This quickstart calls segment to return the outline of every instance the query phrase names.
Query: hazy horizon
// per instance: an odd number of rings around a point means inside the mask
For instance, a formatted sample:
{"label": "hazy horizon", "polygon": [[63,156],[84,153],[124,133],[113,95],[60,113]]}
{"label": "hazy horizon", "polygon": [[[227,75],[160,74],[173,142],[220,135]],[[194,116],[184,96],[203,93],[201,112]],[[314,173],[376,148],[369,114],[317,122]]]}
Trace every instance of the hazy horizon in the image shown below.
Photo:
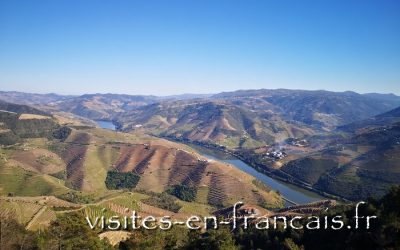
{"label": "hazy horizon", "polygon": [[107,92],[98,92],[94,91],[90,92],[75,93],[75,94],[71,93],[53,92],[33,92],[14,90],[8,90],[0,89],[0,92],[15,92],[31,94],[39,94],[43,95],[50,94],[54,94],[62,96],[79,96],[83,95],[106,94],[125,95],[140,96],[146,96],[167,97],[172,96],[195,95],[212,95],[219,94],[225,92],[247,91],[256,90],[275,90],[282,89],[286,90],[313,91],[323,91],[340,93],[347,92],[354,92],[358,94],[385,94],[389,95],[392,94],[400,97],[400,95],[392,92],[359,92],[352,90],[336,91],[325,89],[303,89],[299,88],[295,89],[281,88],[273,88],[269,89],[265,88],[260,88],[258,89],[243,89],[227,90],[218,92],[210,93],[194,93],[196,92],[188,93],[179,93],[164,95],[160,95],[149,93],[129,93]]}

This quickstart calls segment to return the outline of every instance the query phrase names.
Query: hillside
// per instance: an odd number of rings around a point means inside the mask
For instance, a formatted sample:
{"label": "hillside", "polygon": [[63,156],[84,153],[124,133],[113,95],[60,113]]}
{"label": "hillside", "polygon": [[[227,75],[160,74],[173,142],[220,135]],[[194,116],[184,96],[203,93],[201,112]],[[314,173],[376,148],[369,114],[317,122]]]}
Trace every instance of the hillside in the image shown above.
{"label": "hillside", "polygon": [[133,96],[129,95],[107,94],[86,94],[81,96],[71,98],[60,101],[48,103],[48,107],[49,106],[54,109],[75,114],[84,117],[95,120],[111,120],[116,114],[124,112],[140,106],[146,105],[155,102],[155,97],[151,96]]}
{"label": "hillside", "polygon": [[2,101],[0,101],[0,110],[5,111],[7,111],[17,113],[37,114],[40,115],[47,115],[49,114],[43,111],[32,107],[27,105],[21,105],[13,103]]}
{"label": "hillside", "polygon": [[52,93],[48,94],[42,94],[28,93],[13,91],[0,91],[0,100],[2,100],[6,102],[18,104],[29,105],[33,106],[34,105],[46,104],[52,102],[54,102],[66,99],[73,97],[73,96],[64,95],[60,95]]}
{"label": "hillside", "polygon": [[149,192],[162,193],[177,185],[182,185],[192,188],[195,192],[195,200],[200,203],[218,207],[231,204],[240,199],[267,207],[281,206],[282,199],[273,191],[261,189],[253,184],[254,178],[229,165],[204,159],[189,148],[178,144],[147,136],[118,133],[102,129],[86,127],[87,128],[73,129],[68,138],[61,140],[49,138],[31,139],[25,139],[24,144],[2,149],[3,161],[0,176],[1,190],[2,194],[12,193],[16,195],[61,195],[70,192],[81,191],[88,194],[105,194],[111,191],[106,185],[106,178],[113,170],[122,173],[133,173],[138,176],[139,180],[135,188]]}
{"label": "hillside", "polygon": [[9,145],[16,143],[22,138],[36,138],[40,137],[53,138],[62,138],[69,130],[59,125],[53,117],[44,112],[25,105],[11,104],[10,103],[0,102],[0,144]]}
{"label": "hillside", "polygon": [[400,122],[400,107],[398,107],[394,109],[384,113],[371,117],[367,119],[352,123],[338,127],[338,131],[339,130],[347,132],[356,132],[359,130],[365,130],[371,128],[388,125]]}
{"label": "hillside", "polygon": [[303,122],[309,125],[330,129],[338,126],[365,119],[372,116],[388,111],[400,105],[400,97],[394,95],[372,94],[363,95],[353,92],[310,91],[300,90],[290,90],[282,89],[272,90],[262,89],[260,90],[245,90],[218,94],[212,97],[215,98],[232,99],[241,100],[248,97],[261,99],[279,108],[282,115],[290,119]]}
{"label": "hillside", "polygon": [[122,126],[123,130],[139,130],[156,135],[211,144],[219,146],[221,145],[230,149],[243,148],[252,148],[279,143],[291,138],[304,138],[333,131],[337,126],[359,121],[380,113],[386,112],[400,104],[400,97],[393,95],[371,94],[363,95],[352,92],[341,92],[290,90],[281,89],[275,90],[263,90],[245,90],[218,94],[206,99],[202,99],[179,101],[164,101],[140,107],[118,115],[116,119]]}
{"label": "hillside", "polygon": [[[27,137],[12,145],[0,147],[0,215],[16,219],[26,230],[33,231],[48,228],[60,216],[77,213],[94,221],[96,216],[104,216],[108,218],[115,215],[131,215],[133,210],[144,216],[150,215],[160,217],[168,215],[173,219],[185,219],[195,214],[203,216],[212,215],[213,211],[229,206],[240,200],[264,208],[279,208],[283,206],[282,196],[268,187],[260,184],[251,176],[228,164],[207,159],[199,155],[190,147],[139,133],[125,133],[85,126],[73,126],[64,138],[60,139],[53,137]],[[31,115],[10,113],[18,117],[40,119],[37,115]],[[105,233],[100,237],[116,237]]]}
{"label": "hillside", "polygon": [[170,102],[166,102],[145,106],[119,116],[117,120],[123,125],[122,129],[127,130],[137,130],[161,136],[193,141],[222,145],[228,148],[245,148],[261,146],[261,145],[278,143],[290,137],[302,137],[315,133],[314,130],[300,123],[287,121],[276,115],[269,110],[260,110],[256,111],[249,109],[243,105],[234,104],[228,101],[201,101]]}
{"label": "hillside", "polygon": [[177,100],[185,100],[203,98],[207,98],[211,96],[206,94],[187,94],[167,96],[153,96],[137,95],[115,94],[86,94],[78,96],[52,94],[38,94],[9,91],[0,91],[0,100],[10,103],[21,104],[33,106],[38,106],[42,109],[50,111],[60,111],[74,114],[83,117],[95,120],[111,120],[118,114],[122,112],[129,111],[135,108],[160,101]]}
{"label": "hillside", "polygon": [[[144,134],[186,141],[193,141],[226,149],[236,154],[259,170],[278,176],[291,182],[312,187],[348,198],[356,200],[355,193],[361,197],[369,195],[380,195],[386,190],[387,184],[382,185],[382,190],[367,189],[382,180],[389,185],[394,180],[383,177],[379,177],[380,181],[371,180],[371,173],[363,170],[363,166],[352,167],[357,162],[367,166],[374,155],[386,154],[391,157],[397,152],[385,148],[386,142],[381,141],[375,145],[364,145],[374,137],[385,138],[383,131],[392,131],[395,135],[398,110],[398,97],[394,95],[372,94],[363,95],[352,92],[309,91],[277,89],[279,90],[247,90],[217,94],[212,96],[192,96],[164,98],[159,97],[104,94],[84,95],[54,102],[45,105],[47,110],[51,112],[56,121],[66,125],[93,125],[92,121],[81,119],[76,123],[78,116],[70,115],[74,113],[92,119],[114,120],[119,124],[121,130],[145,138]],[[91,192],[95,190],[107,190],[106,184],[98,181],[97,177],[105,179],[109,171],[131,172],[139,166],[136,174],[141,176],[137,186],[156,192],[164,192],[176,184],[169,177],[169,171],[176,172],[173,167],[175,163],[187,156],[175,156],[170,149],[166,149],[159,145],[149,149],[144,149],[139,145],[114,145],[97,134],[93,128],[76,128],[65,141],[55,143],[56,153],[67,166],[65,184],[69,188]],[[18,129],[3,122],[2,127],[2,140],[12,145],[17,139],[12,137]],[[203,176],[205,169],[217,167],[210,163],[206,167],[187,162],[202,176],[197,176],[196,185],[210,185],[209,180]],[[339,179],[347,181],[343,188],[353,184],[352,189],[345,189],[342,194],[333,187],[333,183]],[[30,130],[27,120],[35,127],[35,123],[45,121],[44,119],[7,119],[16,120]],[[363,124],[357,131],[342,129],[358,123]],[[387,170],[383,168],[379,176],[391,174],[393,169]],[[353,121],[355,122],[335,130],[335,126]],[[158,185],[142,186],[146,183],[152,183],[157,180]],[[152,144],[154,137],[146,143],[141,140],[139,144]],[[226,201],[220,200],[214,204],[225,205]],[[159,162],[167,162],[168,167],[160,166]],[[226,187],[218,187],[226,192],[232,188]],[[170,177],[181,182],[186,181],[177,177]],[[95,170],[89,166],[96,165],[101,166]],[[372,120],[374,125],[363,126]],[[254,195],[246,194],[250,198],[254,200]],[[199,156],[193,155],[194,162]],[[24,129],[20,129],[19,134],[23,134]],[[94,177],[86,177],[91,172]],[[366,139],[360,141],[361,135]],[[110,139],[116,135],[110,134]],[[129,144],[133,142],[122,140]],[[333,182],[331,176],[336,178]]]}
{"label": "hillside", "polygon": [[[300,122],[318,129],[331,130],[336,127],[365,119],[383,113],[400,106],[400,97],[392,94],[360,94],[353,92],[312,91],[279,89],[272,90],[261,89],[259,90],[243,90],[231,92],[225,92],[213,95],[202,95],[188,94],[162,97],[137,95],[113,94],[87,94],[79,96],[65,96],[53,94],[33,94],[17,92],[0,92],[0,100],[21,104],[38,105],[47,110],[68,112],[83,117],[95,120],[112,120],[127,115],[124,113],[138,110],[147,105],[168,103],[172,101],[182,101],[194,104],[201,100],[205,102],[222,102],[242,108],[252,112],[260,118],[268,111],[286,121]],[[174,116],[173,113],[163,116]]]}
{"label": "hillside", "polygon": [[344,139],[332,143],[321,150],[312,152],[305,156],[301,156],[285,164],[280,170],[300,180],[305,182],[318,189],[353,200],[357,200],[372,196],[381,197],[391,186],[400,184],[400,122],[395,124],[368,129],[355,134],[346,135]]}

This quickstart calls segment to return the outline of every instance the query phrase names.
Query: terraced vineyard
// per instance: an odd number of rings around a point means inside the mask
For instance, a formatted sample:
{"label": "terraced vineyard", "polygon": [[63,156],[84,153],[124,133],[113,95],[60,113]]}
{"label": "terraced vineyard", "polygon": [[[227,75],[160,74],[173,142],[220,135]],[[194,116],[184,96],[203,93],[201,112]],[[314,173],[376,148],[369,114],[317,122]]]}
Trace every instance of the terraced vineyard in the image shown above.
{"label": "terraced vineyard", "polygon": [[[60,214],[79,213],[90,218],[93,223],[96,217],[131,216],[134,210],[142,217],[150,215],[158,217],[169,216],[174,219],[185,220],[192,215],[207,216],[219,208],[231,205],[239,200],[265,207],[281,207],[283,203],[281,197],[274,191],[261,188],[254,184],[254,178],[225,163],[210,160],[201,156],[188,146],[142,134],[117,132],[85,126],[72,127],[68,137],[61,139],[38,137],[40,138],[25,138],[22,143],[0,148],[0,203],[1,213],[13,216],[29,230],[35,231],[47,228]],[[106,179],[111,170],[120,174],[133,173],[139,177],[136,187],[112,190],[107,188]],[[194,200],[190,202],[171,196],[168,192],[177,185],[191,191]],[[170,202],[172,207],[166,206],[163,202]]]}
{"label": "terraced vineyard", "polygon": [[17,219],[17,221],[23,225],[30,230],[36,230],[45,228],[49,225],[51,221],[55,220],[57,213],[63,213],[69,211],[78,211],[81,207],[80,205],[68,202],[57,198],[53,196],[37,196],[35,197],[0,197],[0,204],[1,214],[11,216]]}

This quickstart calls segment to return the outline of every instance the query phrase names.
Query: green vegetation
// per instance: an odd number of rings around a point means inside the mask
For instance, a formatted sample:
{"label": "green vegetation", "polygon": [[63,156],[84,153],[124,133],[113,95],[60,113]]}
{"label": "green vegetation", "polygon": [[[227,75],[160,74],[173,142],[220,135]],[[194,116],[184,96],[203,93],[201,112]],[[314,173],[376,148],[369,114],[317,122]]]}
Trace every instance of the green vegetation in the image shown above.
{"label": "green vegetation", "polygon": [[10,216],[3,216],[0,214],[1,235],[0,249],[8,249],[12,250],[17,249],[39,249],[38,235],[36,233],[26,230],[24,226],[16,221]]}
{"label": "green vegetation", "polygon": [[[92,192],[105,191],[107,190],[106,182],[108,167],[104,161],[99,157],[101,153],[99,151],[99,147],[92,145],[87,147],[86,153],[84,158],[83,169],[84,167],[83,174],[85,179],[84,184],[83,190]],[[133,185],[133,183],[130,176],[122,177],[117,177],[114,175],[110,175],[110,187],[107,189],[111,189],[130,188],[127,186]],[[118,182],[117,178],[121,178],[119,182]],[[122,186],[126,185],[126,187]],[[117,186],[120,185],[120,187]]]}
{"label": "green vegetation", "polygon": [[[107,219],[117,215],[118,214],[105,207],[97,205],[90,205],[86,207],[82,213],[86,218],[86,216],[88,217],[92,220],[90,221],[95,221],[96,217],[101,217],[103,216]],[[98,225],[99,227],[99,224]]]}
{"label": "green vegetation", "polygon": [[162,250],[166,249],[170,250],[175,249],[183,249],[183,248],[188,240],[188,233],[184,228],[180,227],[175,227],[170,230],[163,231],[159,230],[152,231],[146,230],[139,230],[132,233],[131,237],[117,245],[116,249],[125,250],[137,249],[140,250]]}
{"label": "green vegetation", "polygon": [[55,221],[51,223],[50,227],[46,231],[44,235],[39,238],[40,242],[40,247],[43,249],[112,249],[112,246],[107,242],[99,238],[96,231],[90,229],[86,222],[84,217],[78,213],[71,213],[63,215],[59,215]]}
{"label": "green vegetation", "polygon": [[125,173],[118,172],[114,171],[108,171],[107,174],[106,180],[105,182],[108,189],[131,189],[135,188],[140,179],[140,176],[131,172]]}
{"label": "green vegetation", "polygon": [[254,179],[252,182],[255,186],[266,192],[270,192],[271,190],[271,188],[269,187],[263,182],[257,179]]}
{"label": "green vegetation", "polygon": [[329,159],[315,159],[306,157],[301,159],[292,161],[285,165],[281,170],[301,180],[311,184],[315,184],[321,176],[330,170],[338,167],[338,163],[333,160]]}
{"label": "green vegetation", "polygon": [[208,199],[207,201],[209,190],[209,188],[204,186],[200,186],[197,191],[196,198],[196,202],[203,204],[208,204]]}
{"label": "green vegetation", "polygon": [[[386,196],[379,200],[370,199],[367,204],[359,207],[359,215],[378,215],[377,219],[371,221],[370,229],[366,229],[365,220],[360,220],[358,230],[354,227],[350,229],[346,228],[339,230],[327,229],[303,230],[283,229],[281,226],[276,229],[261,230],[257,229],[253,226],[246,230],[238,229],[232,232],[227,228],[221,227],[217,230],[209,230],[204,233],[197,231],[190,231],[186,233],[178,230],[175,233],[167,234],[158,231],[152,232],[139,232],[124,242],[120,242],[119,249],[231,249],[317,249],[337,250],[346,249],[400,249],[400,187],[395,187]],[[343,205],[335,208],[330,211],[319,214],[320,218],[327,216],[329,222],[335,216],[343,216],[343,221],[349,222],[354,221],[355,205]],[[185,239],[181,242],[182,235],[185,235]],[[300,222],[304,226],[305,222]]]}
{"label": "green vegetation", "polygon": [[[320,228],[315,230],[287,230],[279,229],[266,231],[253,229],[244,231],[238,230],[235,234],[236,243],[244,249],[331,249],[400,249],[400,186],[394,188],[385,196],[379,200],[370,199],[367,204],[359,207],[359,215],[376,215],[377,219],[371,221],[370,229],[366,229],[365,220],[360,220],[359,228],[355,230],[355,227],[338,230]],[[354,221],[355,209],[355,205],[339,206],[327,212],[320,215],[320,218],[327,216],[329,220],[338,215],[343,216],[343,221],[349,222]]]}
{"label": "green vegetation", "polygon": [[95,201],[95,197],[94,199],[93,195],[87,194],[81,193],[83,192],[67,192],[67,193],[59,195],[57,197],[63,200],[69,201],[69,202],[86,204],[91,203]]}
{"label": "green vegetation", "polygon": [[166,193],[152,193],[152,197],[142,200],[143,203],[153,206],[157,207],[174,212],[178,212],[181,208],[181,206],[177,203],[177,199],[173,196],[170,195]]}
{"label": "green vegetation", "polygon": [[54,177],[58,179],[65,180],[66,178],[66,171],[64,170],[51,174],[49,174],[49,175]]}
{"label": "green vegetation", "polygon": [[129,193],[125,192],[121,194],[116,196],[117,197],[106,198],[105,201],[99,203],[102,205],[110,207],[110,204],[115,204],[121,206],[125,208],[128,208],[132,210],[139,211],[140,209],[138,202],[149,197],[150,196],[138,193]]}
{"label": "green vegetation", "polygon": [[69,189],[64,186],[60,180],[48,175],[39,174],[31,171],[26,170],[22,168],[11,166],[4,164],[0,164],[0,183],[1,185],[0,194],[6,194],[10,193],[14,195],[21,196],[35,196],[55,194],[61,194],[67,192]]}
{"label": "green vegetation", "polygon": [[53,132],[52,135],[55,139],[59,139],[59,140],[63,141],[70,135],[72,130],[69,128],[65,126],[63,126]]}
{"label": "green vegetation", "polygon": [[0,203],[0,209],[3,213],[7,213],[9,214],[21,224],[26,225],[35,214],[36,213],[40,210],[41,206],[37,204],[30,204],[12,201],[6,200],[1,200]]}
{"label": "green vegetation", "polygon": [[[241,227],[233,231],[223,226],[216,230],[210,229],[205,232],[188,230],[182,227],[174,227],[170,230],[165,231],[157,230],[136,230],[132,231],[131,237],[113,247],[105,240],[101,240],[98,236],[100,229],[91,230],[86,222],[82,212],[72,212],[58,215],[46,230],[32,232],[27,230],[20,224],[13,220],[11,216],[0,213],[1,229],[1,236],[0,249],[124,249],[202,249],[282,249],[305,249],[309,250],[318,249],[400,249],[400,186],[391,189],[389,193],[379,200],[369,199],[366,205],[361,205],[358,210],[360,216],[377,215],[377,219],[371,220],[369,229],[367,229],[365,219],[359,219],[358,228],[350,228],[344,227],[340,230],[326,229],[322,226],[318,229],[310,230],[299,230],[278,228],[265,230],[255,229],[254,225],[244,231]],[[334,216],[342,216],[342,220],[348,225],[354,223],[355,204],[338,206],[319,214],[320,218],[327,217],[330,222]],[[91,217],[105,214],[110,217],[113,213],[98,206],[89,206],[87,212]],[[297,226],[305,225],[306,221],[299,220]]]}
{"label": "green vegetation", "polygon": [[0,144],[5,145],[12,145],[16,143],[20,138],[16,135],[10,130],[8,129],[4,129],[0,128]]}
{"label": "green vegetation", "polygon": [[235,241],[232,234],[228,228],[220,228],[217,230],[210,230],[203,234],[199,234],[194,232],[188,234],[188,239],[186,243],[181,249],[189,250],[193,249],[198,250],[229,250],[240,249],[240,246],[235,245]]}
{"label": "green vegetation", "polygon": [[10,217],[0,215],[1,229],[1,234],[0,249],[44,249],[48,250],[65,249],[100,249],[104,250],[109,249],[113,249],[111,245],[106,241],[102,240],[97,236],[97,232],[90,229],[82,215],[78,213],[71,213],[58,216],[47,229],[39,232],[34,232],[26,230],[23,226]]}
{"label": "green vegetation", "polygon": [[[207,204],[211,190],[201,184],[208,177],[204,175],[205,163],[198,162],[197,155],[188,146],[183,150],[174,143],[148,136],[141,137],[137,135],[92,128],[83,130],[73,128],[67,139],[62,141],[52,138],[25,138],[23,143],[3,148],[0,160],[5,163],[0,165],[0,194],[19,196],[53,195],[72,202],[87,204],[94,201],[94,196],[106,196],[113,192],[119,192],[138,188],[160,192],[166,192],[172,180],[180,180],[172,184],[183,182],[183,177],[189,175],[191,183],[184,182],[187,187],[178,185],[170,189],[169,193],[183,201]],[[215,198],[221,200],[232,201],[237,199],[228,196],[236,196],[236,193],[230,194],[219,187],[223,182],[214,182],[220,192]],[[208,173],[212,175],[232,175],[220,166],[216,170]],[[245,183],[248,188],[242,188],[243,192],[242,197],[252,197],[251,192],[253,185]],[[140,164],[143,171],[140,176],[132,172],[137,168],[132,164]],[[149,142],[153,145],[150,150],[141,151],[143,144]],[[240,181],[241,176],[233,176],[234,182]],[[170,209],[175,211],[179,210],[179,204]],[[123,172],[115,171],[114,168],[123,169]],[[146,154],[145,158],[141,160],[142,154]]]}
{"label": "green vegetation", "polygon": [[195,202],[188,202],[180,200],[177,200],[177,203],[181,206],[181,210],[180,208],[179,213],[184,213],[194,215],[207,216],[211,214],[211,212],[215,210],[215,208],[209,205],[197,203]]}
{"label": "green vegetation", "polygon": [[196,200],[196,196],[197,190],[195,187],[191,187],[184,185],[175,185],[171,187],[166,191],[166,192],[177,197],[178,198],[184,201],[191,202]]}

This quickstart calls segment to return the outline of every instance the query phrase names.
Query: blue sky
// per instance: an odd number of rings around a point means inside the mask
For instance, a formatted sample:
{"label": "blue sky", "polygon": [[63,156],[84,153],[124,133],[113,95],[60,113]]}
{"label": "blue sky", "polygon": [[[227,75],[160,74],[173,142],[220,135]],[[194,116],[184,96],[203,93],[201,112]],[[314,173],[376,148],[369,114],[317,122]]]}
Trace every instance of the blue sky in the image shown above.
{"label": "blue sky", "polygon": [[336,1],[332,0],[310,1],[239,1],[235,0],[219,1],[187,1],[162,0],[122,1],[76,0],[38,1],[0,0],[0,90],[12,90],[41,93],[53,92],[62,94],[101,93],[116,93],[165,95],[185,93],[213,93],[241,89],[276,88],[307,89],[324,89],[338,91],[350,90],[361,92],[400,93],[400,1],[377,0],[373,1]]}

